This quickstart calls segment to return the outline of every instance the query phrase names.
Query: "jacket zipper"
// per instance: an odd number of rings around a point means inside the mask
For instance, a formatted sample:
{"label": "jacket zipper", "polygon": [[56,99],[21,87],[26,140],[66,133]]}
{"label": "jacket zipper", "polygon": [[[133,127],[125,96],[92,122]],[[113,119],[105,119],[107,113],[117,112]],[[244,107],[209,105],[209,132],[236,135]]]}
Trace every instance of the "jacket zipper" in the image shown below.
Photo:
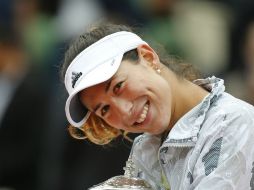
{"label": "jacket zipper", "polygon": [[[170,187],[171,190],[171,185],[167,176],[164,168],[161,162],[160,155],[161,149],[166,147],[179,148],[186,148],[184,147],[188,148],[189,146],[189,148],[194,146],[195,143],[194,142],[190,140],[190,141],[183,143],[176,143],[178,142],[171,143],[167,143],[163,145],[159,148],[158,155],[157,154],[158,158],[159,161],[160,165],[160,166],[162,170],[163,171],[167,181]],[[181,185],[183,181],[183,179],[182,177],[180,184]],[[184,165],[184,168],[186,168],[186,162]]]}

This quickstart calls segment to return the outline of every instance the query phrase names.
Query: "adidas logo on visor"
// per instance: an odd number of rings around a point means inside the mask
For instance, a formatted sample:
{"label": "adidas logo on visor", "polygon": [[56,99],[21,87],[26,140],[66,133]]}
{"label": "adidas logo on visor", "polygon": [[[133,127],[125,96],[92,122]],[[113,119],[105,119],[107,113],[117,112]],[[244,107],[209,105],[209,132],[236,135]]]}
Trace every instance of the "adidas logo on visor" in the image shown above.
{"label": "adidas logo on visor", "polygon": [[73,89],[78,79],[81,77],[82,73],[83,72],[76,73],[78,72],[72,72],[72,78],[71,76],[72,80],[72,87]]}

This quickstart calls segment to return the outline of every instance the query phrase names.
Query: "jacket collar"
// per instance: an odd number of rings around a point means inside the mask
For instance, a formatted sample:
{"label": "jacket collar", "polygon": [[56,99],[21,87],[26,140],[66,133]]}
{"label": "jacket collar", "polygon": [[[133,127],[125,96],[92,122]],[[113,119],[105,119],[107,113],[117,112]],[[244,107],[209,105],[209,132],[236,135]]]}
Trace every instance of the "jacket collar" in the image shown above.
{"label": "jacket collar", "polygon": [[204,88],[210,92],[200,103],[184,115],[174,126],[171,130],[166,139],[164,143],[168,143],[181,146],[181,144],[192,145],[194,145],[197,140],[199,131],[209,109],[211,104],[217,100],[224,91],[225,90],[224,81],[220,79],[213,76],[205,79],[198,79],[192,82]]}

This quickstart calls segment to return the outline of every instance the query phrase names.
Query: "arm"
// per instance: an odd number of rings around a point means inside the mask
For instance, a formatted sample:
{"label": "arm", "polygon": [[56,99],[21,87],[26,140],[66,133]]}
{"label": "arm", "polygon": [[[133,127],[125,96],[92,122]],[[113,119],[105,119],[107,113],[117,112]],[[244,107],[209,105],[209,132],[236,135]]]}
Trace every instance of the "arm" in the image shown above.
{"label": "arm", "polygon": [[208,135],[199,153],[199,156],[194,169],[193,176],[193,182],[191,185],[192,189],[199,190],[208,189],[254,189],[253,179],[254,180],[253,168],[254,164],[254,123],[252,117],[245,113],[240,111],[226,115],[224,115],[222,120],[218,120],[208,129],[203,129],[209,132],[209,130],[214,130],[213,135]]}

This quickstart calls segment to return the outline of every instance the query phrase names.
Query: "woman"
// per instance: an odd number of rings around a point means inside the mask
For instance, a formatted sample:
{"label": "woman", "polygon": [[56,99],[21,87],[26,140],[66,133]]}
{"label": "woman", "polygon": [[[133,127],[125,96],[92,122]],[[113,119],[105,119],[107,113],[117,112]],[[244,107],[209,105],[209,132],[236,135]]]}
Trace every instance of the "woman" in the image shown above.
{"label": "woman", "polygon": [[191,66],[176,62],[170,58],[165,59],[160,55],[144,41],[125,26],[105,24],[94,28],[79,37],[67,50],[62,71],[69,96],[66,102],[66,116],[71,125],[70,130],[71,134],[77,138],[85,137],[97,144],[106,144],[122,134],[130,133],[144,133],[135,139],[130,156],[135,164],[137,176],[146,180],[156,189],[253,189],[254,141],[254,107],[224,92],[223,80],[215,77],[204,79],[198,79],[197,73]]}

